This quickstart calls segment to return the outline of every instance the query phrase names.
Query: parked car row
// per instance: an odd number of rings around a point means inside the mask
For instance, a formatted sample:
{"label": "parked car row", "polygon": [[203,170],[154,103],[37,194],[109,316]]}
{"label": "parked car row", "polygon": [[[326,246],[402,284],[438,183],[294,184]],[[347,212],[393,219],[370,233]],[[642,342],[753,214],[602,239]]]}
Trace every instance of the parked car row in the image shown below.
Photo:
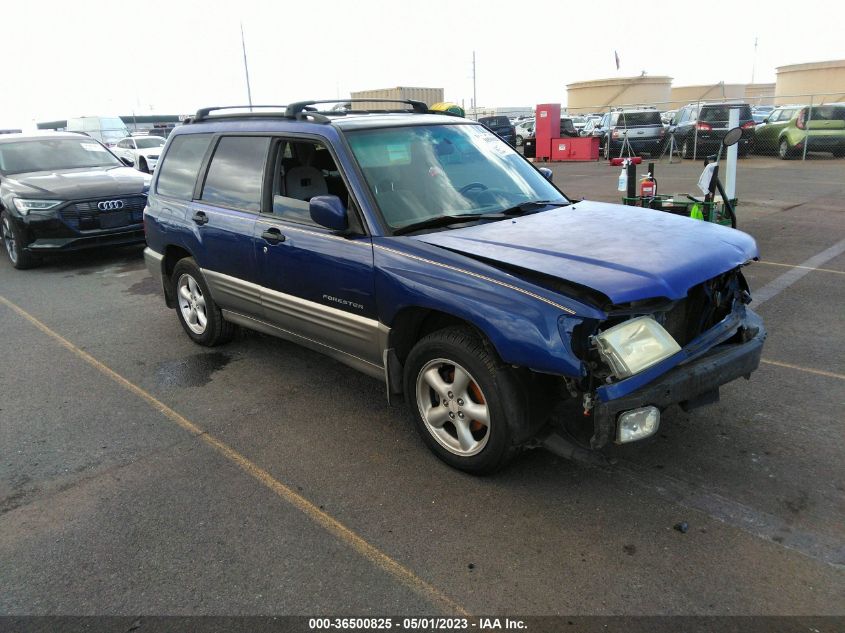
{"label": "parked car row", "polygon": [[804,105],[762,106],[754,108],[743,102],[722,102],[714,103],[698,102],[689,104],[671,113],[660,113],[653,109],[620,109],[606,113],[599,119],[590,120],[580,131],[580,136],[593,136],[601,139],[601,151],[604,156],[617,156],[629,147],[634,154],[659,155],[666,151],[668,143],[672,142],[684,158],[710,155],[716,152],[729,129],[729,116],[732,109],[739,109],[738,125],[743,131],[738,147],[738,156],[743,157],[752,152],[763,154],[776,154],[784,160],[803,153],[805,142],[807,151],[832,153],[836,157],[845,157],[845,104],[837,103],[812,107]]}
{"label": "parked car row", "polygon": [[[689,409],[717,401],[720,386],[757,370],[766,334],[761,320],[748,306],[751,297],[741,269],[759,256],[753,238],[737,230],[651,210],[569,199],[551,181],[551,171],[539,169],[486,127],[473,121],[429,113],[416,101],[403,111],[353,114],[317,108],[326,102],[296,102],[280,112],[236,113],[224,108],[206,108],[169,137],[152,177],[128,168],[102,143],[74,134],[0,138],[0,228],[7,255],[17,269],[31,265],[40,252],[144,240],[146,265],[188,337],[201,346],[227,343],[238,326],[293,340],[385,382],[389,399],[404,395],[413,424],[426,445],[448,465],[476,474],[495,471],[524,449],[554,438],[572,454],[588,454],[612,443],[625,444],[656,434],[664,408],[677,403]],[[576,135],[571,118],[563,126]]]}

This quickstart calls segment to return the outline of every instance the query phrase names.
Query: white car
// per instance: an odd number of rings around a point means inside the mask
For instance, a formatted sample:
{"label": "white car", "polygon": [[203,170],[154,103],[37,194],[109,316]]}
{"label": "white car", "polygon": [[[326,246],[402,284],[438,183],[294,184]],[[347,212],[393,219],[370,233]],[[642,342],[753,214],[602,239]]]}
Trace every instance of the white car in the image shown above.
{"label": "white car", "polygon": [[531,118],[532,119],[527,119],[515,124],[515,142],[517,146],[522,146],[526,138],[533,138],[534,136],[535,119]]}
{"label": "white car", "polygon": [[111,150],[121,159],[126,159],[137,169],[146,173],[152,173],[156,165],[163,147],[165,145],[166,139],[162,137],[154,136],[141,136],[139,137],[126,137],[120,140]]}

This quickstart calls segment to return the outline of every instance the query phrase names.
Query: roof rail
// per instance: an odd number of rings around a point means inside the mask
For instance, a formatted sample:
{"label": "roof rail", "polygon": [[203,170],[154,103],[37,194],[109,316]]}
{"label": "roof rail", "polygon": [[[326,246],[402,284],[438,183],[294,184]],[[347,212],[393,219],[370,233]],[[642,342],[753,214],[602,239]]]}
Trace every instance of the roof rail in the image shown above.
{"label": "roof rail", "polygon": [[[421,101],[390,99],[340,99],[338,100],[317,100],[296,102],[289,105],[261,105],[219,106],[202,108],[197,111],[195,115],[184,120],[183,124],[197,123],[213,119],[232,118],[279,117],[298,120],[310,120],[317,123],[329,123],[329,116],[343,116],[347,114],[388,113],[397,113],[410,112],[422,114],[430,113],[427,105]],[[350,104],[356,103],[400,103],[412,106],[410,111],[406,109],[396,110],[362,110],[358,111],[342,110],[323,112],[312,106],[319,104],[338,103]],[[210,114],[225,110],[250,110],[246,112],[236,112],[212,116]],[[273,112],[256,112],[255,109],[264,110],[272,108]]]}
{"label": "roof rail", "polygon": [[[429,113],[428,107],[424,102],[407,99],[395,99],[373,98],[371,99],[347,99],[325,100],[315,100],[296,102],[287,106],[286,114],[288,118],[302,118],[303,113],[313,113],[318,111],[314,108],[309,107],[318,104],[341,103],[399,103],[410,105],[414,113],[424,114]],[[331,114],[344,114],[344,111],[338,111]],[[305,116],[315,116],[312,114],[305,114]]]}
{"label": "roof rail", "polygon": [[285,105],[241,105],[239,106],[219,106],[202,108],[198,110],[194,116],[185,120],[184,123],[197,123],[209,119],[211,113],[223,110],[244,109],[248,109],[250,112],[242,113],[233,113],[239,116],[279,116],[278,113],[257,113],[252,110],[257,109],[267,109],[271,108],[283,112],[289,107]]}

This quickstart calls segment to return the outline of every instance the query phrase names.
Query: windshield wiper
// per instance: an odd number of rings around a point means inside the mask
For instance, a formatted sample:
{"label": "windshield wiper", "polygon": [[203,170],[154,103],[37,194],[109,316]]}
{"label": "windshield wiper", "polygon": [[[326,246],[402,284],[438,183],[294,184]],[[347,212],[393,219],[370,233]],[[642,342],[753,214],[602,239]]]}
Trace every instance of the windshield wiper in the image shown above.
{"label": "windshield wiper", "polygon": [[393,235],[401,235],[418,230],[429,228],[435,228],[458,223],[465,223],[485,219],[490,216],[482,214],[461,214],[449,215],[445,215],[437,216],[398,228],[393,231]]}
{"label": "windshield wiper", "polygon": [[534,200],[536,201],[527,201],[501,211],[492,217],[505,217],[524,214],[536,210],[541,207],[550,206],[554,206],[558,207],[567,206],[572,202],[566,201]]}
{"label": "windshield wiper", "polygon": [[436,228],[459,223],[465,223],[478,220],[498,220],[530,212],[542,207],[549,206],[561,207],[570,205],[572,202],[562,201],[537,200],[523,202],[513,207],[494,213],[475,213],[448,215],[436,216],[419,222],[404,226],[393,231],[394,235],[400,235],[427,228]]}

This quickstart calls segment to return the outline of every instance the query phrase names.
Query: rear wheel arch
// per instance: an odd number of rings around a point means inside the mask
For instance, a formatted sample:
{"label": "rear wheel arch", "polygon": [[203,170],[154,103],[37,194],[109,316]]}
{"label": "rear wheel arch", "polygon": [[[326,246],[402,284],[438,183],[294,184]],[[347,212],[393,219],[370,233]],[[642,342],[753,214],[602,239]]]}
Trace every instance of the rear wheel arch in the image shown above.
{"label": "rear wheel arch", "polygon": [[165,248],[162,264],[162,272],[165,278],[165,283],[163,284],[165,291],[165,298],[167,306],[171,308],[176,308],[176,301],[170,281],[177,263],[183,259],[192,257],[191,253],[182,247],[174,245],[170,245]]}

